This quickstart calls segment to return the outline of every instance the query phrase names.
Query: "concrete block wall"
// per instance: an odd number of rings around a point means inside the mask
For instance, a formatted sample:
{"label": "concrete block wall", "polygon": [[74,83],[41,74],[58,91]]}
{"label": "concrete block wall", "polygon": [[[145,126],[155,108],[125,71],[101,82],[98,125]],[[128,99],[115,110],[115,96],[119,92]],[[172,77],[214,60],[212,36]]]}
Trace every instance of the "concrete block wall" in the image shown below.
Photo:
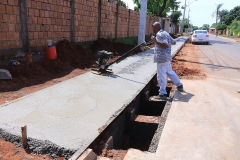
{"label": "concrete block wall", "polygon": [[102,4],[101,9],[102,7],[101,14],[101,29],[100,38],[115,38],[115,34],[116,18],[117,8],[116,4],[111,3],[103,1],[102,0]]}
{"label": "concrete block wall", "polygon": [[[112,38],[135,37],[138,35],[139,19],[139,13],[125,8],[121,6],[101,0],[20,0],[0,0],[0,55],[15,54],[18,49],[24,51],[29,49],[32,51],[39,51],[44,49],[47,44],[47,39],[53,39],[54,44],[63,39],[67,39],[73,42],[85,42],[94,41],[100,38]],[[158,20],[158,18],[151,17],[147,16],[146,36],[153,32],[151,26],[153,22]]]}
{"label": "concrete block wall", "polygon": [[119,15],[118,19],[117,32],[117,38],[123,38],[127,36],[128,32],[128,27],[129,15],[129,11],[125,8],[121,6],[120,5],[118,9],[119,9],[118,17]]}
{"label": "concrete block wall", "polygon": [[18,0],[1,0],[0,3],[0,50],[3,50],[13,48],[21,48],[22,46],[19,33],[20,31],[20,21],[19,17]]}
{"label": "concrete block wall", "polygon": [[70,40],[70,27],[71,21],[70,23],[71,18],[70,1],[68,0],[27,0],[28,20],[28,27],[29,41],[30,47],[36,47],[46,46],[47,44],[47,39],[52,39],[54,43],[65,38],[66,39]]}
{"label": "concrete block wall", "polygon": [[75,9],[74,16],[74,32],[75,30],[74,37],[74,41],[76,42],[93,41],[97,39],[98,33],[97,35],[98,17],[98,0],[75,0],[74,11]]}
{"label": "concrete block wall", "polygon": [[139,22],[140,16],[139,18],[140,14],[139,13],[132,10],[130,12],[130,24],[129,29],[130,27],[129,32],[129,36],[131,37],[138,36],[138,32]]}

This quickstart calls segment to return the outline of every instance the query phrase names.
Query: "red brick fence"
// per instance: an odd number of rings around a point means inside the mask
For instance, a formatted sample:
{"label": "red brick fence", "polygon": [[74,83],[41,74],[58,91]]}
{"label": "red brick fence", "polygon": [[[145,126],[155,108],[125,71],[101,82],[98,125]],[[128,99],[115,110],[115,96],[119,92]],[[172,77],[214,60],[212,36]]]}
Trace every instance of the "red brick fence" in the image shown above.
{"label": "red brick fence", "polygon": [[[100,0],[0,0],[0,55],[4,55],[14,53],[21,49],[22,51],[30,49],[35,50],[43,49],[46,44],[46,39],[53,39],[54,43],[60,40],[65,39],[78,43],[81,42],[95,41],[99,38],[106,38],[110,37],[112,38],[133,37],[138,35],[139,13],[132,10],[129,10],[121,6]],[[152,33],[151,24],[155,21],[160,20],[156,17],[151,17],[147,17],[146,35],[150,35]]]}

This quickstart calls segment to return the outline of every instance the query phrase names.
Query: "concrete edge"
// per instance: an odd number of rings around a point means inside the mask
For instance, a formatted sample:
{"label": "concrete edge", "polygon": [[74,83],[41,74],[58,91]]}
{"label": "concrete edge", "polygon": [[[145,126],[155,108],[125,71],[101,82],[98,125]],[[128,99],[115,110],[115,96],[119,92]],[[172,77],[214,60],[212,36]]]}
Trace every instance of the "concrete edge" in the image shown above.
{"label": "concrete edge", "polygon": [[169,98],[171,99],[165,103],[164,109],[160,117],[160,118],[157,130],[156,130],[153,138],[151,142],[150,146],[148,150],[148,152],[153,153],[155,153],[157,150],[159,143],[164,127],[166,123],[168,114],[171,108],[171,107],[173,100],[176,90],[175,88],[172,88],[170,92]]}
{"label": "concrete edge", "polygon": [[240,40],[236,40],[228,37],[219,36],[217,36],[221,38],[230,40],[236,42],[240,43]]}
{"label": "concrete edge", "polygon": [[[82,155],[81,157],[77,158],[77,160],[97,160],[97,155],[91,150],[93,149],[87,149]],[[68,159],[71,160],[71,159],[72,158]]]}

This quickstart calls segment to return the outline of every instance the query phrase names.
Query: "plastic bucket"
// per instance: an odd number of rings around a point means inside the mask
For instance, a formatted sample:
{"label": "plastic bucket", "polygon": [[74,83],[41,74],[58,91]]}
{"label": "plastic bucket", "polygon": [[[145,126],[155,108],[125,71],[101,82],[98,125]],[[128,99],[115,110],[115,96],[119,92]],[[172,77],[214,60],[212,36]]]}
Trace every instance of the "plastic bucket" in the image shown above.
{"label": "plastic bucket", "polygon": [[47,59],[51,59],[49,60],[56,59],[57,58],[56,47],[54,46],[50,47],[47,47],[46,50],[46,55]]}

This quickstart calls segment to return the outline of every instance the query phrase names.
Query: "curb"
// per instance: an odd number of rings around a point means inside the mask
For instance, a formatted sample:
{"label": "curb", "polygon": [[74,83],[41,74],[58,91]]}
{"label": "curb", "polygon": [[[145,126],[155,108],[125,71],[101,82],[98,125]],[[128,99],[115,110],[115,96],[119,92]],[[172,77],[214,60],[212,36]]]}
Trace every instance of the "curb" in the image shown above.
{"label": "curb", "polygon": [[221,38],[230,40],[236,42],[240,43],[240,40],[236,40],[228,37],[219,36],[217,36]]}

